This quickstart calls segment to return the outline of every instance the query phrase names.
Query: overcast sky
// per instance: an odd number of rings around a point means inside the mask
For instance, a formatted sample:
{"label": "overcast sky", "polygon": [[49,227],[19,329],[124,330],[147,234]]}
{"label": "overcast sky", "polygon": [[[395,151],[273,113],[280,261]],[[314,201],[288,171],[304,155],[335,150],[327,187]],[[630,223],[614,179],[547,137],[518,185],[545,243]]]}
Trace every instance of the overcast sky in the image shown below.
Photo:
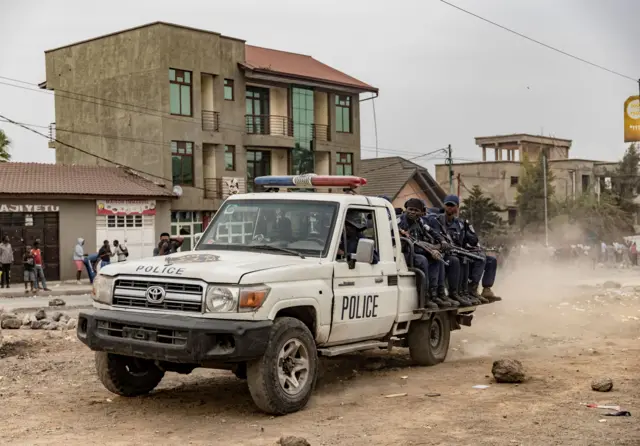
{"label": "overcast sky", "polygon": [[[479,160],[482,152],[474,143],[474,137],[498,134],[525,133],[552,135],[573,140],[570,157],[609,160],[619,160],[626,146],[623,141],[623,101],[630,95],[638,95],[638,84],[591,67],[527,41],[434,0],[409,1],[405,0],[252,0],[110,1],[97,6],[91,2],[74,0],[3,2],[0,18],[0,75],[35,83],[45,80],[44,50],[158,20],[211,30],[246,40],[250,44],[312,55],[317,59],[381,89],[376,104],[380,156],[416,156],[451,144],[458,160]],[[640,75],[640,0],[449,0],[456,5],[556,47],[637,79]],[[0,112],[14,120],[46,126],[55,120],[52,95],[0,85]],[[54,162],[54,153],[45,139],[0,121],[0,126],[14,143],[10,151],[15,161]],[[371,100],[362,104],[362,145],[375,146]],[[416,160],[429,167],[443,160],[426,157]],[[363,147],[363,158],[376,156],[374,149]]]}

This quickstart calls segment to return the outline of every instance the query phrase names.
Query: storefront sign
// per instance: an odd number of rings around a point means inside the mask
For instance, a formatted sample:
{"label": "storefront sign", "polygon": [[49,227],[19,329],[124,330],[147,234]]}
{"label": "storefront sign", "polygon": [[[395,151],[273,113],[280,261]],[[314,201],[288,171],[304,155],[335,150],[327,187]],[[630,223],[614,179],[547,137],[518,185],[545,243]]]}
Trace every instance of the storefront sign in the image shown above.
{"label": "storefront sign", "polygon": [[59,205],[44,205],[34,204],[16,205],[0,204],[0,213],[21,213],[26,212],[30,213],[47,212],[59,212]]}
{"label": "storefront sign", "polygon": [[640,96],[632,96],[627,99],[624,104],[624,142],[636,142],[640,141]]}
{"label": "storefront sign", "polygon": [[124,201],[114,200],[97,200],[97,215],[156,215],[156,204],[155,200],[146,200],[140,201],[128,200]]}

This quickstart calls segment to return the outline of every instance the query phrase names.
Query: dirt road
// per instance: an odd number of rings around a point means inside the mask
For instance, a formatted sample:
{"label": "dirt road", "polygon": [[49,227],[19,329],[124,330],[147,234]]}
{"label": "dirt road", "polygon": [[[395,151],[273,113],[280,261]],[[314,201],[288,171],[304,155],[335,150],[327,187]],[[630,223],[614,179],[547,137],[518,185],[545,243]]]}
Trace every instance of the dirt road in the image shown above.
{"label": "dirt road", "polygon": [[[169,373],[158,389],[149,396],[129,400],[107,393],[95,376],[92,354],[71,333],[22,330],[4,330],[5,343],[0,358],[0,436],[3,444],[119,445],[138,444],[170,445],[177,444],[273,445],[281,435],[300,435],[315,445],[640,445],[640,293],[629,287],[611,291],[577,286],[578,274],[559,276],[557,271],[540,271],[534,276],[515,273],[503,278],[499,289],[506,301],[479,309],[472,327],[454,333],[448,361],[434,368],[411,367],[406,350],[398,350],[392,355],[378,353],[323,360],[317,390],[309,406],[299,413],[275,418],[256,412],[244,383],[227,372],[199,370],[186,377]],[[522,360],[531,379],[520,385],[495,384],[490,377],[492,360],[507,357]],[[606,276],[625,284],[640,285],[640,276],[637,272],[600,272],[601,278],[589,273],[591,281],[602,282]],[[586,408],[579,403],[616,403],[632,413],[632,417],[607,417],[604,410]],[[606,394],[590,390],[591,379],[603,375],[613,378],[614,390]],[[479,391],[471,386],[488,383],[490,387]],[[389,394],[407,393],[406,397],[384,398]]]}

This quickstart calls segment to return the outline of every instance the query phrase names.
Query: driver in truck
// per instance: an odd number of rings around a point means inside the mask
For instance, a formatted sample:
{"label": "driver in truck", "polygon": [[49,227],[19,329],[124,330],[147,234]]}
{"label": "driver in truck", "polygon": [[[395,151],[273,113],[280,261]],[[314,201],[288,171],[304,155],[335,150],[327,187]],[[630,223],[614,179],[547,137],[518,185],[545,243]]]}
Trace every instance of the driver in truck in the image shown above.
{"label": "driver in truck", "polygon": [[[347,255],[356,253],[359,240],[366,237],[362,234],[366,227],[366,223],[364,226],[362,223],[357,217],[356,213],[352,211],[348,211],[345,220],[345,225],[342,239],[339,246],[338,253],[338,257],[346,258]],[[376,248],[374,249],[373,258],[373,264],[377,264],[380,258]],[[346,238],[346,255],[344,248]]]}

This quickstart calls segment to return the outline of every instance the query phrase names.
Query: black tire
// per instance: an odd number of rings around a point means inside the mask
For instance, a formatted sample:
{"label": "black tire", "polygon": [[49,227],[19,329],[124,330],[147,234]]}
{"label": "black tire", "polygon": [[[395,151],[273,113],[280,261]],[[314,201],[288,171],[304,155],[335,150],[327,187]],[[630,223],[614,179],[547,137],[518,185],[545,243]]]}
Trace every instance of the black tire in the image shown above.
{"label": "black tire", "polygon": [[133,397],[146,394],[153,390],[161,381],[165,372],[156,366],[153,361],[131,357],[112,354],[104,352],[96,352],[95,359],[97,373],[100,380],[107,390],[118,395],[129,397]]}
{"label": "black tire", "polygon": [[[317,377],[318,359],[315,341],[310,331],[304,323],[297,319],[289,317],[277,318],[272,326],[267,347],[263,357],[247,364],[247,378],[249,390],[254,402],[259,409],[269,414],[282,415],[299,411],[306,406],[315,387]],[[286,372],[291,365],[287,362],[279,362],[279,355],[285,346],[296,345],[301,357],[304,352],[308,364],[305,377],[300,389],[296,391],[290,384],[280,385],[279,371]],[[289,385],[289,390],[284,389]],[[298,379],[303,376],[299,375]]]}
{"label": "black tire", "polygon": [[447,312],[439,312],[432,315],[431,319],[423,321],[413,321],[411,323],[408,335],[408,344],[412,360],[420,366],[430,366],[438,364],[444,361],[447,355],[450,341],[450,320]]}

